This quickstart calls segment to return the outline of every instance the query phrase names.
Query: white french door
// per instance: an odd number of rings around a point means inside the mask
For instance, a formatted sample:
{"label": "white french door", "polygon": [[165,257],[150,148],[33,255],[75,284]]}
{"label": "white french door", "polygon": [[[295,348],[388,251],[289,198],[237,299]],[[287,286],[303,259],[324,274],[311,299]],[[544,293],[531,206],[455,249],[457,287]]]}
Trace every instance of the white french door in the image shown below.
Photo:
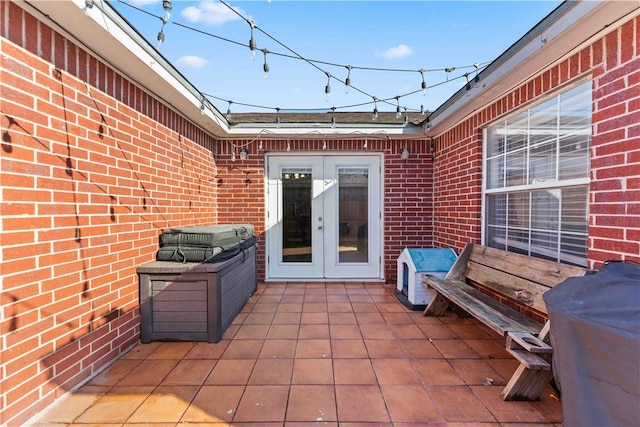
{"label": "white french door", "polygon": [[381,251],[381,202],[382,188],[379,155],[328,155],[290,156],[276,155],[267,157],[267,209],[267,278],[272,279],[376,279],[382,278]]}

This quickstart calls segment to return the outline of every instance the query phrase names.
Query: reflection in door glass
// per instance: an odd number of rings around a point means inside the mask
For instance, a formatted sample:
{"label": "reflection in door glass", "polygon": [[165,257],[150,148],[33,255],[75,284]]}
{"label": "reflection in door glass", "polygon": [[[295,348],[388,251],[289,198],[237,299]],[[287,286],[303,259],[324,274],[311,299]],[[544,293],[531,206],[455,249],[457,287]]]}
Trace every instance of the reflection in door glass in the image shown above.
{"label": "reflection in door glass", "polygon": [[368,237],[369,233],[368,218],[368,168],[342,168],[338,169],[339,231],[339,263],[368,263]]}
{"label": "reflection in door glass", "polygon": [[282,233],[282,262],[312,262],[311,222],[312,177],[310,168],[283,168],[281,177],[282,183]]}

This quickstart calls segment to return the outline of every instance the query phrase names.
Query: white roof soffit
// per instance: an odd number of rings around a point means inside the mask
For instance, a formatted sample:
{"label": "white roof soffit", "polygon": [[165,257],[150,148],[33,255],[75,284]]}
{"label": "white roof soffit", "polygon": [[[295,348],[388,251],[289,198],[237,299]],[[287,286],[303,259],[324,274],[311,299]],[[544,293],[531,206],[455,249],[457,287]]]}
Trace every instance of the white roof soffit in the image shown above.
{"label": "white roof soffit", "polygon": [[[396,137],[424,137],[421,125],[411,124],[342,124],[333,128],[325,124],[289,123],[278,126],[264,123],[243,123],[231,127],[225,117],[208,100],[204,99],[200,91],[192,84],[154,47],[125,19],[104,0],[95,0],[93,8],[87,8],[84,0],[36,0],[15,2],[20,6],[77,44],[86,48],[92,53],[134,82],[216,137],[252,137],[263,134],[290,136],[295,135],[306,135],[317,133],[325,136],[385,134]],[[206,108],[202,110],[203,100]]]}
{"label": "white roof soffit", "polygon": [[84,0],[49,1],[45,0],[17,2],[16,3],[68,38],[98,57],[123,75],[207,131],[217,136],[224,136],[228,128],[226,120],[210,103],[203,113],[201,106],[203,101],[200,92],[185,78],[121,16],[108,4],[102,0],[95,0],[93,8],[86,8]]}
{"label": "white roof soffit", "polygon": [[640,13],[640,1],[588,0],[590,1],[565,1],[481,72],[477,83],[472,81],[470,91],[463,87],[430,115],[425,125],[425,134],[430,137],[437,137],[465,119],[508,93],[544,70],[584,48],[619,25],[632,19]]}

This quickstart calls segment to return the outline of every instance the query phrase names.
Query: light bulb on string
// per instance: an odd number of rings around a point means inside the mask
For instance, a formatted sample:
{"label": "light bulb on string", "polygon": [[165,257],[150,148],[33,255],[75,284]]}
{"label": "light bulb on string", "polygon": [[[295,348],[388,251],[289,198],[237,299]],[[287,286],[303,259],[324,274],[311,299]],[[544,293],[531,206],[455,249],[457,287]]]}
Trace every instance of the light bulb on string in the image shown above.
{"label": "light bulb on string", "polygon": [[85,5],[83,9],[82,9],[85,14],[88,15],[89,15],[89,10],[91,10],[94,6],[94,0],[85,0]]}
{"label": "light bulb on string", "polygon": [[157,35],[157,40],[158,42],[156,48],[159,48],[162,43],[163,43],[165,39],[165,35],[163,30],[164,28],[164,22],[161,28],[161,29]]}
{"label": "light bulb on string", "polygon": [[228,102],[228,107],[226,113],[226,119],[229,120],[231,119],[231,106],[232,102],[230,99]]}
{"label": "light bulb on string", "polygon": [[266,49],[262,49],[262,51],[264,55],[264,62],[263,66],[264,76],[265,79],[268,78],[269,74],[269,66],[267,62],[267,54],[270,52]]}
{"label": "light bulb on string", "polygon": [[247,20],[248,25],[249,23],[250,29],[250,33],[249,48],[251,52],[250,59],[254,61],[256,54],[256,44],[255,40],[253,36],[253,31],[256,26],[255,25],[252,20]]}
{"label": "light bulb on string", "polygon": [[425,110],[423,105],[421,105],[420,108],[420,113],[423,117],[425,114]]}
{"label": "light bulb on string", "polygon": [[399,100],[400,96],[396,96],[395,98],[397,102],[396,113],[396,117],[397,119],[401,118],[402,115],[399,103]]}
{"label": "light bulb on string", "polygon": [[328,72],[325,72],[326,75],[328,80],[327,79],[327,83],[325,87],[325,101],[328,102],[331,90],[330,82],[331,76],[332,75]]}
{"label": "light bulb on string", "polygon": [[424,69],[420,69],[419,71],[421,75],[422,80],[421,85],[422,93],[424,97],[426,94],[427,89],[427,85],[424,78],[424,74],[425,70]]}
{"label": "light bulb on string", "polygon": [[374,109],[372,115],[372,119],[373,121],[377,120],[379,116],[378,113],[377,102],[377,98],[375,97],[373,97],[374,103]]}
{"label": "light bulb on string", "polygon": [[348,72],[347,76],[345,80],[345,94],[347,94],[349,93],[349,89],[351,85],[350,73],[353,67],[350,65],[346,65],[348,66],[344,66],[347,68]]}
{"label": "light bulb on string", "polygon": [[163,8],[165,11],[165,16],[163,19],[163,21],[167,22],[169,21],[171,17],[171,13],[172,7],[171,0],[163,0],[162,5],[163,3]]}
{"label": "light bulb on string", "polygon": [[336,107],[332,107],[332,113],[331,124],[331,128],[335,128],[336,124],[335,113]]}
{"label": "light bulb on string", "polygon": [[409,120],[408,119],[408,112],[406,107],[404,107],[404,115],[403,124],[406,125],[407,125]]}
{"label": "light bulb on string", "polygon": [[280,108],[278,107],[276,107],[276,127],[279,128],[281,122],[279,114],[280,110]]}
{"label": "light bulb on string", "polygon": [[201,114],[203,115],[207,114],[206,113],[205,107],[206,109],[205,103],[205,99],[204,94],[201,99],[200,110]]}

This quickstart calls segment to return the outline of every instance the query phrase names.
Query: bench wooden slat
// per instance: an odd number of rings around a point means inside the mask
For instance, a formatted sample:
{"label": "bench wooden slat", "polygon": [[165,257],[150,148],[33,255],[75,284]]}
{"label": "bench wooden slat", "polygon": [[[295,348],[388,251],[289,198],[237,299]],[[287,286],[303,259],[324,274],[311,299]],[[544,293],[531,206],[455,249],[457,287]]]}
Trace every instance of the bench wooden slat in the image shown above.
{"label": "bench wooden slat", "polygon": [[585,275],[586,271],[585,268],[569,265],[534,257],[480,245],[471,245],[469,259],[483,264],[494,269],[507,272],[512,275],[516,275],[529,280],[537,282],[548,287],[553,287],[568,277]]}
{"label": "bench wooden slat", "polygon": [[520,350],[507,348],[507,351],[515,357],[519,361],[524,364],[527,368],[537,370],[537,369],[546,370],[551,370],[551,365],[546,361],[534,353],[530,353],[525,350]]}
{"label": "bench wooden slat", "polygon": [[468,263],[466,275],[468,279],[500,293],[535,309],[542,312],[546,312],[546,306],[541,295],[549,289],[549,288],[536,282],[522,278],[510,273],[499,270],[493,269],[485,265],[477,263],[470,259]]}
{"label": "bench wooden slat", "polygon": [[509,331],[524,332],[529,332],[536,335],[542,327],[542,325],[479,291],[471,286],[459,281],[449,280],[445,281],[434,276],[425,275],[424,280],[440,294],[450,301],[476,318],[501,335],[506,335]]}

